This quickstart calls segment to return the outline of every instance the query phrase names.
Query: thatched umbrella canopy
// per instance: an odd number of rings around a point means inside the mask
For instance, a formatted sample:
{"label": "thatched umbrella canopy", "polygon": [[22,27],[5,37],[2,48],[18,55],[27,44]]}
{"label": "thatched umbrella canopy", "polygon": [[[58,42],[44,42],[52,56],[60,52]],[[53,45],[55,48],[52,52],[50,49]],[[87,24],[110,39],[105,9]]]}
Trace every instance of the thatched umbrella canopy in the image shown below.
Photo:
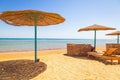
{"label": "thatched umbrella canopy", "polygon": [[117,42],[119,45],[119,39],[120,31],[117,31],[113,32],[105,35],[110,35],[117,36]]}
{"label": "thatched umbrella canopy", "polygon": [[11,25],[18,26],[34,26],[35,28],[35,63],[37,60],[37,26],[45,26],[58,24],[64,22],[65,20],[61,15],[54,13],[45,12],[36,10],[20,10],[18,11],[6,11],[1,13],[0,15],[0,19],[6,23]]}
{"label": "thatched umbrella canopy", "polygon": [[95,25],[88,26],[84,28],[79,29],[78,32],[85,31],[94,31],[94,46],[95,50],[93,51],[96,51],[96,31],[99,30],[115,30],[115,28],[113,28],[105,26],[94,24]]}
{"label": "thatched umbrella canopy", "polygon": [[16,26],[34,26],[35,25],[35,21],[36,21],[36,25],[39,26],[45,26],[57,24],[61,23],[65,21],[65,19],[58,14],[54,13],[50,13],[36,10],[21,10],[17,11],[8,11],[2,12],[1,16],[0,14],[0,19],[4,21],[5,23]]}

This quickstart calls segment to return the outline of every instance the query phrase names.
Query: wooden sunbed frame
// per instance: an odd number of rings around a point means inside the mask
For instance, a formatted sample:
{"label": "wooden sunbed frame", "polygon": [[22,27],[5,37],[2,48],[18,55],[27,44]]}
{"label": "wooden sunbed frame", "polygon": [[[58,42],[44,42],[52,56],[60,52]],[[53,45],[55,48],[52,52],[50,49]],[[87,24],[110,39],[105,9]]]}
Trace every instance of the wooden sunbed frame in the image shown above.
{"label": "wooden sunbed frame", "polygon": [[88,53],[88,58],[94,58],[94,59],[103,61],[105,64],[107,60],[110,60],[110,63],[113,64],[113,61],[116,60],[117,60],[118,64],[120,64],[120,57],[116,56],[108,56],[100,55],[99,53],[95,52],[88,52],[87,55]]}

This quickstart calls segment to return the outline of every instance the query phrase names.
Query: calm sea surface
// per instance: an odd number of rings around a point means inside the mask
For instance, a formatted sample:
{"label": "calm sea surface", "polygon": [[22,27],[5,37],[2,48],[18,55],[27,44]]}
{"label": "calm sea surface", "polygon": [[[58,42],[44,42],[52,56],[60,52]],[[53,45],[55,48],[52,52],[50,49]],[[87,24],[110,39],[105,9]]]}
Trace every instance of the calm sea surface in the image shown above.
{"label": "calm sea surface", "polygon": [[[34,50],[34,39],[30,38],[3,38],[5,39],[1,38],[0,41],[0,52],[16,51],[30,51]],[[38,39],[38,44],[37,42],[38,48],[38,50],[51,49],[53,49],[66,48],[66,44],[69,43],[84,44],[92,44],[93,46],[93,40],[91,39],[46,39],[42,38],[44,39]],[[97,42],[97,46],[103,46],[107,43],[115,43],[116,41],[117,40],[98,39]]]}

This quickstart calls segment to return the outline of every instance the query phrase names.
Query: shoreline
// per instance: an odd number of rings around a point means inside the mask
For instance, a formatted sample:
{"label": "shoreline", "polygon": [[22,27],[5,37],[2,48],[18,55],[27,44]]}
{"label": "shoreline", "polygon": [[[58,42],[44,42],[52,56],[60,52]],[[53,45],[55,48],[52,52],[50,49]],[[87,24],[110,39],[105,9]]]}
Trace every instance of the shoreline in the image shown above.
{"label": "shoreline", "polygon": [[[14,50],[12,51],[0,51],[0,55],[2,53],[6,53],[19,52],[34,52],[34,50],[20,50],[22,51],[18,50]],[[57,50],[68,49],[66,48],[51,48],[53,49],[48,49],[36,50],[39,52],[40,51],[53,50]]]}

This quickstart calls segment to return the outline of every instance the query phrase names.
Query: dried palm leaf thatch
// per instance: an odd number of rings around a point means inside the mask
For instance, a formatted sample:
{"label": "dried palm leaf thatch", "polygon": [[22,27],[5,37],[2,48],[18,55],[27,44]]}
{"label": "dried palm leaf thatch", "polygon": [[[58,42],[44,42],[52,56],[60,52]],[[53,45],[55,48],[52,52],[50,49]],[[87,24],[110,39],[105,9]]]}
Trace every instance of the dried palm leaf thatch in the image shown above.
{"label": "dried palm leaf thatch", "polygon": [[0,19],[4,21],[5,23],[16,26],[34,26],[35,21],[36,21],[36,25],[39,26],[44,26],[57,24],[61,23],[65,21],[65,19],[58,14],[54,13],[50,13],[36,10],[19,10],[21,11],[17,10],[19,11],[7,11],[3,12],[0,16]]}
{"label": "dried palm leaf thatch", "polygon": [[79,29],[78,32],[83,31],[98,30],[115,30],[115,28],[113,28],[101,25],[93,24],[95,25],[88,26],[84,28]]}
{"label": "dried palm leaf thatch", "polygon": [[113,32],[105,35],[120,35],[120,31],[117,31]]}

